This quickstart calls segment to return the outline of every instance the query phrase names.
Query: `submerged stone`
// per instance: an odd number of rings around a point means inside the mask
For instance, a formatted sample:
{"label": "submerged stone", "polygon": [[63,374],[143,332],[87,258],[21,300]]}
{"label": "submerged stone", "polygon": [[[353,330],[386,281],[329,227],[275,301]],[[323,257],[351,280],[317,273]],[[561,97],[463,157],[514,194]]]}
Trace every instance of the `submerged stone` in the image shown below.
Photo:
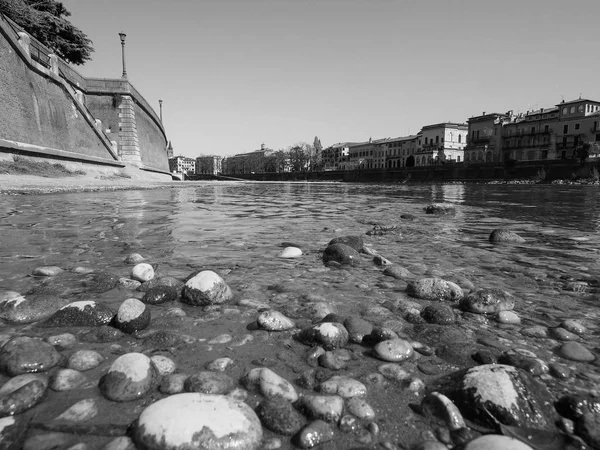
{"label": "submerged stone", "polygon": [[522,243],[526,240],[514,232],[510,230],[503,228],[499,228],[501,229],[496,229],[492,231],[489,237],[489,241],[493,243]]}
{"label": "submerged stone", "polygon": [[349,235],[347,236],[343,236],[332,239],[327,245],[330,246],[336,244],[342,244],[348,246],[359,252],[363,251],[364,243],[362,236],[358,235]]}
{"label": "submerged stone", "polygon": [[158,372],[151,360],[147,356],[140,353],[127,353],[117,358],[112,364],[109,370],[100,380],[99,385],[101,393],[109,400],[120,402],[135,400],[144,396],[153,388],[157,378]]}
{"label": "submerged stone", "polygon": [[59,364],[63,357],[57,352],[53,346],[44,341],[30,337],[24,336],[19,336],[11,339],[0,349],[0,371],[10,376],[14,376],[26,373],[39,372],[47,371]]}
{"label": "submerged stone", "polygon": [[438,278],[423,278],[409,283],[406,289],[406,291],[410,296],[421,299],[439,301],[445,301],[456,302],[461,300],[464,295],[463,290],[455,283]]}
{"label": "submerged stone", "polygon": [[110,324],[115,314],[111,308],[93,301],[76,301],[68,304],[57,311],[39,326],[48,327],[84,326],[98,326]]}
{"label": "submerged stone", "polygon": [[141,301],[144,303],[153,305],[160,304],[175,301],[179,295],[175,287],[169,286],[162,286],[158,285],[150,288],[145,291],[145,294]]}
{"label": "submerged stone", "polygon": [[15,292],[14,295],[8,295],[0,296],[0,318],[12,324],[23,324],[35,322],[48,318],[59,309],[69,303],[69,300],[63,298],[52,296],[39,296],[26,298]]}
{"label": "submerged stone", "polygon": [[324,263],[334,262],[343,265],[348,265],[352,266],[359,265],[361,261],[359,252],[346,244],[337,243],[328,246],[323,253],[322,259]]}
{"label": "submerged stone", "polygon": [[515,300],[512,295],[505,291],[494,289],[484,289],[468,295],[465,299],[460,302],[460,307],[465,311],[472,312],[478,314],[493,314],[514,309],[515,304]]}

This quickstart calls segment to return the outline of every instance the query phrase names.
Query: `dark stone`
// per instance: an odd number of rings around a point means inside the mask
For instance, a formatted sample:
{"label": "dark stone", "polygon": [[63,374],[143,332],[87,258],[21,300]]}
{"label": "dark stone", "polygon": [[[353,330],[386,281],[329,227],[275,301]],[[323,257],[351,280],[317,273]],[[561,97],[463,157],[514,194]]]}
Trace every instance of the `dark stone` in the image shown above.
{"label": "dark stone", "polygon": [[203,371],[192,375],[187,378],[184,383],[184,390],[187,392],[196,392],[206,394],[225,394],[231,391],[235,385],[235,381],[229,376],[221,372]]}
{"label": "dark stone", "polygon": [[358,252],[362,252],[364,244],[362,236],[341,236],[343,237],[338,237],[331,240],[327,245],[330,246],[336,244],[343,244],[352,248]]}
{"label": "dark stone", "polygon": [[179,294],[175,287],[169,286],[159,286],[161,285],[150,288],[146,291],[144,297],[142,298],[142,302],[153,305],[160,304],[168,302],[172,302],[178,298]]}
{"label": "dark stone", "polygon": [[101,343],[112,342],[116,341],[125,336],[123,332],[115,328],[107,326],[99,326],[99,327],[91,329],[80,335],[80,339],[84,342],[95,343]]}
{"label": "dark stone", "polygon": [[356,343],[362,343],[364,337],[371,334],[373,327],[372,323],[364,319],[357,317],[350,317],[343,321],[344,326],[348,332],[350,341]]}
{"label": "dark stone", "polygon": [[433,324],[443,325],[447,325],[451,324],[455,322],[455,317],[452,308],[446,305],[438,304],[428,305],[421,313],[421,315],[426,322]]}
{"label": "dark stone", "polygon": [[106,272],[100,272],[98,273],[93,273],[86,276],[82,282],[82,283],[88,292],[99,293],[106,292],[118,286],[119,284],[120,277],[116,275]]}
{"label": "dark stone", "polygon": [[161,330],[147,337],[144,341],[145,346],[167,349],[171,347],[175,347],[186,342],[178,334],[165,331]]}
{"label": "dark stone", "polygon": [[[41,402],[47,387],[41,380],[33,380],[17,389],[0,397],[0,417],[16,415],[28,410],[37,404]],[[0,448],[7,448],[2,445],[5,441],[0,441]]]}
{"label": "dark stone", "polygon": [[587,443],[596,449],[600,448],[600,413],[597,412],[585,411],[581,417],[579,417],[575,423],[575,433],[583,439]]}
{"label": "dark stone", "polygon": [[592,395],[578,394],[568,394],[561,397],[555,404],[556,411],[562,416],[575,422],[586,412],[590,412],[596,414],[600,414],[600,399],[590,396]]}
{"label": "dark stone", "polygon": [[426,214],[441,215],[455,215],[456,211],[455,206],[451,204],[441,204],[431,204],[425,207],[424,210]]}
{"label": "dark stone", "polygon": [[46,342],[41,340],[26,336],[18,336],[12,338],[0,348],[0,371],[12,377],[22,374],[48,371],[59,364],[63,359],[62,355],[57,352],[53,346]]}
{"label": "dark stone", "polygon": [[95,326],[108,325],[113,319],[115,312],[110,308],[104,305],[91,301],[84,302],[75,302],[65,306],[56,312],[44,322],[40,323],[40,326],[45,327],[85,326]]}
{"label": "dark stone", "polygon": [[335,262],[344,265],[349,265],[354,266],[360,264],[360,257],[359,253],[355,249],[344,244],[339,243],[337,244],[329,245],[325,250],[323,254],[323,261],[326,263],[331,262]]}
{"label": "dark stone", "polygon": [[[163,276],[159,277],[156,277],[142,283],[137,289],[137,290],[141,292],[146,292],[153,288],[161,286],[174,288],[176,292],[180,292],[183,287],[185,283],[173,277],[169,276]],[[192,274],[187,278],[192,278],[194,274]]]}
{"label": "dark stone", "polygon": [[274,432],[288,436],[294,435],[305,425],[305,418],[298,412],[294,408],[289,402],[281,399],[274,400],[265,400],[260,403],[255,411],[264,426]]}
{"label": "dark stone", "polygon": [[473,360],[479,364],[494,364],[498,362],[498,358],[501,354],[499,352],[495,352],[491,350],[480,350],[472,355]]}
{"label": "dark stone", "polygon": [[544,364],[540,361],[533,358],[517,354],[508,353],[504,353],[499,357],[497,363],[504,364],[522,369],[534,376],[539,376],[547,372],[547,369]]}

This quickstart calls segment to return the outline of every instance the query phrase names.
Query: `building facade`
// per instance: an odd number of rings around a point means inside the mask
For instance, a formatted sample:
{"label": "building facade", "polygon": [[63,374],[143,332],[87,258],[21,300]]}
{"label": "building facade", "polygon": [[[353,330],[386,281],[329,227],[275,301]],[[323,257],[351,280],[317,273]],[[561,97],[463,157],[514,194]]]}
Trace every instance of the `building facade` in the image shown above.
{"label": "building facade", "polygon": [[322,150],[321,155],[321,159],[323,166],[323,170],[327,171],[344,170],[345,165],[344,164],[345,162],[349,162],[349,146],[351,143],[344,142],[346,143],[338,143],[326,148]]}
{"label": "building facade", "polygon": [[272,158],[274,154],[273,150],[266,148],[264,144],[262,144],[260,149],[251,152],[239,154],[226,158],[223,169],[228,174],[260,173],[276,171],[275,167],[271,167],[273,164]]}
{"label": "building facade", "polygon": [[382,146],[385,150],[385,168],[390,169],[398,168],[407,166],[407,161],[411,166],[409,158],[414,161],[414,157],[421,135],[409,135],[411,136],[400,137],[388,139]]}
{"label": "building facade", "polygon": [[466,123],[457,123],[448,122],[424,126],[421,130],[421,137],[417,142],[417,146],[415,160],[415,165],[419,166],[439,164],[443,162],[464,162],[464,149],[466,145],[468,127]]}
{"label": "building facade", "polygon": [[169,168],[172,173],[174,172],[182,174],[194,174],[196,171],[196,161],[195,159],[182,156],[177,156],[169,159]]}
{"label": "building facade", "polygon": [[485,111],[482,115],[471,117],[467,122],[468,126],[467,141],[464,151],[464,162],[497,162],[505,160],[502,151],[502,137],[504,125],[511,122],[513,114],[510,111],[504,114],[494,113],[486,114]]}

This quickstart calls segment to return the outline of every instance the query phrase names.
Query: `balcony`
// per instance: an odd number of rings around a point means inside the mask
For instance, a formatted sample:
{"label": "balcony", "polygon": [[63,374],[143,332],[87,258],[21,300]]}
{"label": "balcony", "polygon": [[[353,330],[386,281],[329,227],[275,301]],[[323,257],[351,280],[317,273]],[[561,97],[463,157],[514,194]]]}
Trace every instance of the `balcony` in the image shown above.
{"label": "balcony", "polygon": [[536,130],[532,132],[531,130],[519,130],[513,133],[511,132],[506,132],[502,134],[502,138],[527,136],[551,134],[553,133],[553,129],[549,128],[548,130],[542,129],[536,129]]}

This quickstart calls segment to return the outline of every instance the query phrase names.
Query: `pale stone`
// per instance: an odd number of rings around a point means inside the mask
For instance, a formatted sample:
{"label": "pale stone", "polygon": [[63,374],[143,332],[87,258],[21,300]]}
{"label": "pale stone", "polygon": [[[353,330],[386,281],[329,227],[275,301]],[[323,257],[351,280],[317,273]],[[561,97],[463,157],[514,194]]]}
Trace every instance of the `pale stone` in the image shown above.
{"label": "pale stone", "polygon": [[154,271],[153,267],[149,264],[145,263],[140,263],[133,267],[131,274],[131,277],[135,280],[142,282],[142,283],[151,279],[154,278]]}
{"label": "pale stone", "polygon": [[469,442],[464,448],[464,450],[533,450],[531,447],[519,440],[509,437],[501,435],[483,435]]}
{"label": "pale stone", "polygon": [[57,417],[55,420],[59,421],[80,422],[84,422],[92,419],[97,416],[98,412],[97,400],[93,398],[89,398],[77,402]]}
{"label": "pale stone", "polygon": [[150,358],[155,365],[157,369],[160,376],[165,376],[174,373],[176,369],[176,363],[171,359],[165,356],[161,355],[155,355]]}
{"label": "pale stone", "polygon": [[271,331],[282,331],[294,328],[295,325],[293,321],[278,311],[268,310],[260,313],[257,319],[257,323],[264,329]]}
{"label": "pale stone", "polygon": [[366,387],[364,384],[352,378],[344,376],[334,376],[319,385],[319,389],[321,393],[337,395],[343,398],[348,398],[365,396],[367,392]]}
{"label": "pale stone", "polygon": [[67,367],[79,371],[84,371],[93,369],[97,367],[104,361],[104,357],[99,353],[93,350],[79,350],[74,353],[70,356],[68,360]]}
{"label": "pale stone", "polygon": [[301,256],[302,256],[302,250],[296,247],[285,247],[277,256],[277,257],[282,258],[297,258]]}
{"label": "pale stone", "polygon": [[268,368],[264,368],[260,371],[259,380],[260,391],[266,398],[281,397],[291,402],[295,402],[298,398],[298,395],[292,384]]}

